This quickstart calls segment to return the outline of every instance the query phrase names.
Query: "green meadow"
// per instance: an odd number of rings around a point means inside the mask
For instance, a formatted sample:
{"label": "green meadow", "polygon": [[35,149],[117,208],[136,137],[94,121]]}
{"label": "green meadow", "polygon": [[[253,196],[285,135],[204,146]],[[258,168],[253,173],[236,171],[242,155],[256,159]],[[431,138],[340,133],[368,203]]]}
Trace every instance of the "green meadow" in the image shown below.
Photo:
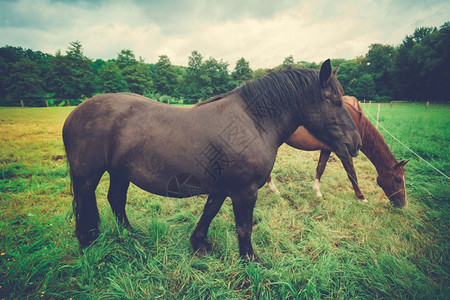
{"label": "green meadow", "polygon": [[[73,107],[51,107],[47,108],[0,108],[0,299],[283,299],[449,299],[450,194],[449,180],[401,145],[393,138],[381,130],[397,159],[411,159],[406,166],[407,206],[402,209],[393,207],[377,184],[375,168],[363,154],[355,158],[355,166],[362,192],[370,202],[364,203],[357,200],[340,161],[332,154],[321,182],[322,198],[315,198],[312,189],[319,152],[300,152],[285,145],[280,148],[272,175],[282,196],[277,196],[264,187],[260,190],[254,216],[253,245],[262,263],[244,262],[239,259],[231,201],[227,199],[211,226],[208,237],[213,247],[211,254],[200,258],[193,253],[189,244],[189,237],[203,209],[205,197],[174,199],[156,196],[131,186],[128,193],[127,213],[134,230],[130,232],[118,225],[106,200],[108,185],[106,173],[96,192],[101,219],[101,236],[81,254],[74,233],[74,218],[71,206],[70,180],[61,135],[62,124]],[[450,105],[431,104],[427,110],[425,104],[395,103],[392,108],[387,104],[381,104],[379,123],[418,155],[448,176],[450,172]],[[376,119],[378,108],[376,103],[362,107]]]}

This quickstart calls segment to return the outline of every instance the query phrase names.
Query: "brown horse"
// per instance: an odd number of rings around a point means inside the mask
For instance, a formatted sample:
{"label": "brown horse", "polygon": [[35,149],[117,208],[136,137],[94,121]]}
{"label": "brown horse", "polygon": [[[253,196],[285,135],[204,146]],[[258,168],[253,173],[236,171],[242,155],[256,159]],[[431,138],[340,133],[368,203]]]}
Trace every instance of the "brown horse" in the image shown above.
{"label": "brown horse", "polygon": [[79,105],[68,117],[63,127],[63,138],[71,173],[74,196],[73,204],[76,221],[76,235],[82,247],[89,245],[98,235],[99,215],[96,202],[95,190],[104,172],[111,174],[108,200],[117,219],[125,226],[130,226],[125,210],[127,191],[130,182],[147,191],[159,195],[182,198],[203,194],[209,194],[202,215],[190,239],[193,250],[203,252],[211,248],[206,238],[211,221],[216,216],[226,197],[231,197],[234,212],[240,255],[254,259],[254,253],[251,242],[253,210],[256,202],[258,189],[263,186],[273,167],[278,148],[300,125],[304,125],[331,146],[338,155],[344,158],[356,155],[362,143],[357,128],[342,103],[342,89],[327,59],[322,66],[320,72],[308,69],[292,69],[271,73],[255,81],[251,81],[220,97],[216,97],[191,108],[181,108],[159,103],[138,95],[126,93],[98,95]]}
{"label": "brown horse", "polygon": [[[363,142],[361,150],[369,159],[374,165],[378,174],[377,182],[394,205],[401,207],[406,204],[406,192],[404,170],[403,166],[409,161],[404,161],[398,162],[393,155],[380,132],[373,125],[364,115],[358,100],[354,97],[350,96],[344,96],[343,101],[359,130]],[[300,126],[286,141],[286,144],[297,149],[309,151],[321,150],[320,156],[316,172],[316,178],[313,187],[317,197],[322,197],[319,187],[319,182],[324,171],[332,150],[324,143],[319,140],[304,127]],[[367,201],[360,190],[357,182],[357,178],[352,159],[341,158],[342,163],[352,184],[356,196],[363,201]],[[270,176],[267,182],[270,189],[276,193],[279,194]]]}

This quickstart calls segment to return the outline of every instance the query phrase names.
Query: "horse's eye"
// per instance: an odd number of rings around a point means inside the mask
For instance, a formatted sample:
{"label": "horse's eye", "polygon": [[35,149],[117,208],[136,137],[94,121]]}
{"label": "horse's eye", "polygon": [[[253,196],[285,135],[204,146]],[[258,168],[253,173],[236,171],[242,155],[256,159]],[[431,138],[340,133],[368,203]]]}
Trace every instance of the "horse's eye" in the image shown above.
{"label": "horse's eye", "polygon": [[341,107],[342,106],[342,102],[337,95],[336,97],[335,95],[334,102],[338,107]]}
{"label": "horse's eye", "polygon": [[400,183],[402,182],[402,179],[397,177],[395,177],[395,182]]}

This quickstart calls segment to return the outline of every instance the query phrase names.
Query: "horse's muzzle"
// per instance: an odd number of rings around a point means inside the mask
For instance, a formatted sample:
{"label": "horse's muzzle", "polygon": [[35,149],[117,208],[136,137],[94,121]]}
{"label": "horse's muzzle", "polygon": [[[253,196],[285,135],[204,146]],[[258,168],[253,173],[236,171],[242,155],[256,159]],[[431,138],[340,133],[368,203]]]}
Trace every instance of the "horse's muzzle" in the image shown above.
{"label": "horse's muzzle", "polygon": [[356,157],[359,153],[360,148],[361,150],[362,144],[361,142],[358,142],[355,148],[351,149],[349,149],[349,152],[352,157]]}

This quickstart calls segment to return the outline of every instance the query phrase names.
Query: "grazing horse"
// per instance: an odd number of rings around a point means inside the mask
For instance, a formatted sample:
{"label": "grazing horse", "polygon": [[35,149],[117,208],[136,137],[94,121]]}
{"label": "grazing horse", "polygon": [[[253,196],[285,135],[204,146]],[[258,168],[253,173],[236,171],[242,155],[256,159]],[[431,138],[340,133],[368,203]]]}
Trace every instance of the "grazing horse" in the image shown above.
{"label": "grazing horse", "polygon": [[[406,203],[406,194],[404,166],[408,161],[397,161],[385,141],[382,135],[364,115],[357,99],[351,96],[344,96],[343,101],[356,125],[358,127],[362,140],[362,146],[361,150],[369,159],[374,165],[378,174],[377,182],[383,190],[390,201],[396,206],[403,207]],[[319,183],[332,150],[325,144],[319,140],[304,127],[300,126],[286,141],[287,144],[297,149],[309,151],[321,150],[320,156],[316,172],[316,177],[313,188],[317,197],[322,197],[319,187]],[[360,200],[367,201],[360,190],[357,182],[357,178],[352,159],[340,158],[342,163],[347,173],[356,195]],[[279,195],[270,175],[267,182],[270,189]]]}
{"label": "grazing horse", "polygon": [[130,182],[147,191],[162,196],[184,198],[202,194],[209,194],[203,212],[190,239],[194,252],[203,252],[211,249],[207,239],[207,230],[227,196],[231,197],[239,245],[239,252],[242,257],[255,258],[251,240],[254,208],[258,189],[263,186],[273,167],[278,148],[301,124],[305,126],[329,145],[342,157],[356,156],[362,142],[355,124],[342,104],[343,91],[328,60],[323,63],[320,71],[305,69],[292,69],[271,73],[264,77],[247,83],[222,96],[213,98],[191,108],[181,108],[159,103],[138,95],[128,93],[108,94],[96,96],[79,105],[68,117],[63,128],[63,138],[69,164],[74,194],[73,206],[76,224],[76,235],[82,248],[88,245],[98,236],[99,215],[96,202],[95,190],[104,172],[110,173],[110,185],[107,197],[115,217],[126,227],[130,226],[125,210],[127,190]]}

